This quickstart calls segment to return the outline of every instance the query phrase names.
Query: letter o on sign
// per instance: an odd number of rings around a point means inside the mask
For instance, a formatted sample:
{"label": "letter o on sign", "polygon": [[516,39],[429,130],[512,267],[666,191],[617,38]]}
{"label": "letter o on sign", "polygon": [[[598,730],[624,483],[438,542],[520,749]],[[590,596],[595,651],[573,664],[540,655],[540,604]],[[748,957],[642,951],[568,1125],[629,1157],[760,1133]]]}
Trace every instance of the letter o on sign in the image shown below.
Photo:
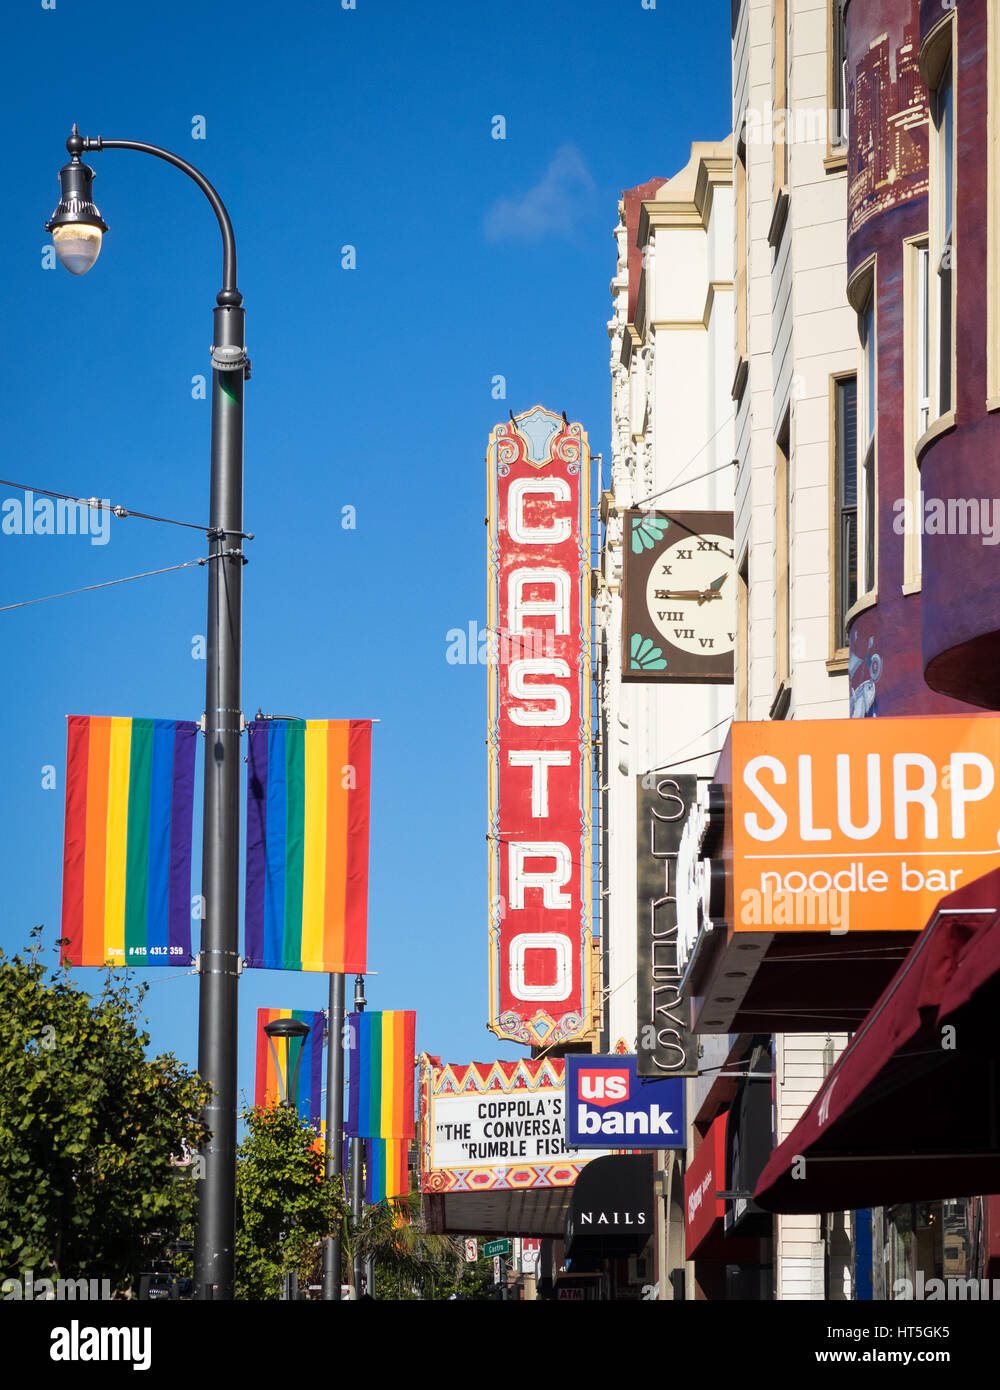
{"label": "letter o on sign", "polygon": [[[559,1001],[568,997],[571,989],[572,969],[569,939],[557,933],[522,933],[512,938],[509,949],[509,982],[511,992],[515,998],[526,1001]],[[525,959],[527,950],[547,950],[554,954],[552,973],[554,982],[548,984],[527,984]]]}

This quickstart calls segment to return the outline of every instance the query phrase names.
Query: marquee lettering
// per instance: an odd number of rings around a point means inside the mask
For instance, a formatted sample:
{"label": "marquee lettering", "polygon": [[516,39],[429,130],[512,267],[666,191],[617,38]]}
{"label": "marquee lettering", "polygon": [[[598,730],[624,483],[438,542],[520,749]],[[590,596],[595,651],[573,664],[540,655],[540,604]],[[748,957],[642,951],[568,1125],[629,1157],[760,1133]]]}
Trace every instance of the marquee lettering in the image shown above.
{"label": "marquee lettering", "polygon": [[590,732],[589,455],[582,428],[538,406],[494,429],[489,448],[490,504],[488,548],[490,603],[488,626],[509,640],[489,652],[490,848],[490,895],[505,899],[505,912],[490,915],[490,1026],[498,1036],[543,1045],[579,1036],[589,1025],[591,849],[590,806],[592,751]]}

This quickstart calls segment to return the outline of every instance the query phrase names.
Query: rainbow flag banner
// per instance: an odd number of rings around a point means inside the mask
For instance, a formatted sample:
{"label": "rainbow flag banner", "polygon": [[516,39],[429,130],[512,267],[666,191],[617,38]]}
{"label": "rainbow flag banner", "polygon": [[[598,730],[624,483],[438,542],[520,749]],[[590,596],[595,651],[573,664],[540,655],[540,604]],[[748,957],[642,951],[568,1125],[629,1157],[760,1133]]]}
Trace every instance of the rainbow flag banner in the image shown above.
{"label": "rainbow flag banner", "polygon": [[408,1159],[409,1141],[405,1139],[368,1139],[366,1146],[365,1179],[365,1193],[364,1200],[367,1205],[375,1205],[385,1200],[408,1196],[410,1188],[409,1184]]}
{"label": "rainbow flag banner", "polygon": [[[321,1134],[323,1127],[323,1051],[325,1027],[325,1011],[258,1008],[254,1106],[270,1106],[280,1104],[286,1097],[285,1053],[294,1086],[298,1064],[297,1087],[297,1110],[304,1123],[310,1124]],[[292,1039],[288,1045],[281,1039],[271,1040],[265,1032],[266,1025],[280,1019],[294,1018],[308,1025],[311,1032],[303,1039]]]}
{"label": "rainbow flag banner", "polygon": [[414,1137],[414,1055],[415,1011],[377,1011],[347,1014],[347,1034],[349,1065],[348,1114],[345,1132],[357,1137],[401,1139]]}
{"label": "rainbow flag banner", "polygon": [[251,967],[358,974],[366,972],[368,865],[370,804],[371,720],[259,720],[250,722],[246,856],[245,953]]}
{"label": "rainbow flag banner", "polygon": [[191,871],[194,768],[197,727],[193,721],[107,717],[68,716],[62,919],[65,963],[97,967],[106,963],[157,966],[191,963]]}

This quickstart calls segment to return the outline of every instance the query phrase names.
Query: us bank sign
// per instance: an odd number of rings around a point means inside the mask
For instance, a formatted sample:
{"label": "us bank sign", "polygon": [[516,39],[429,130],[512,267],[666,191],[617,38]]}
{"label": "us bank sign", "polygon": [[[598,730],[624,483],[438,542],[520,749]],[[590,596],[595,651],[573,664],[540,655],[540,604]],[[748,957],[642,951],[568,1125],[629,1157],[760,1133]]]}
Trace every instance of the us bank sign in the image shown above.
{"label": "us bank sign", "polygon": [[618,1147],[624,1149],[684,1149],[686,1145],[685,1103],[685,1080],[680,1077],[651,1079],[639,1077],[635,1056],[625,1055],[589,1056],[569,1054],[565,1059],[567,1142],[578,1148],[597,1147]]}
{"label": "us bank sign", "polygon": [[489,489],[488,550],[490,657],[489,663],[489,1028],[500,1038],[541,1046],[581,1037],[588,1032],[591,991],[591,811],[590,496],[588,443],[582,427],[538,406],[493,429],[488,452]]}

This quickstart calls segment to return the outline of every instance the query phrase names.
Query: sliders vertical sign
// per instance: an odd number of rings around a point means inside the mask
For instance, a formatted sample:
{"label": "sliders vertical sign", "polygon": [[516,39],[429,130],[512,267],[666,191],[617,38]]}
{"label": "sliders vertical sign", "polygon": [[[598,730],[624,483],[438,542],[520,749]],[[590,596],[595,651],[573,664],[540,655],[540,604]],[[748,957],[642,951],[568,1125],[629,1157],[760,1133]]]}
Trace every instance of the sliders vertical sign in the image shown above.
{"label": "sliders vertical sign", "polygon": [[489,666],[489,916],[490,1028],[498,1037],[532,1045],[562,1042],[588,1032],[591,988],[591,896],[590,517],[589,448],[582,426],[537,406],[492,430],[489,447],[488,584]]}
{"label": "sliders vertical sign", "polygon": [[646,774],[637,778],[637,1007],[638,1075],[643,1077],[669,1075],[698,1075],[697,1041],[690,1028],[691,1002],[681,983],[684,972],[678,955],[678,854],[685,820],[698,795],[698,777],[689,774],[672,777]]}

